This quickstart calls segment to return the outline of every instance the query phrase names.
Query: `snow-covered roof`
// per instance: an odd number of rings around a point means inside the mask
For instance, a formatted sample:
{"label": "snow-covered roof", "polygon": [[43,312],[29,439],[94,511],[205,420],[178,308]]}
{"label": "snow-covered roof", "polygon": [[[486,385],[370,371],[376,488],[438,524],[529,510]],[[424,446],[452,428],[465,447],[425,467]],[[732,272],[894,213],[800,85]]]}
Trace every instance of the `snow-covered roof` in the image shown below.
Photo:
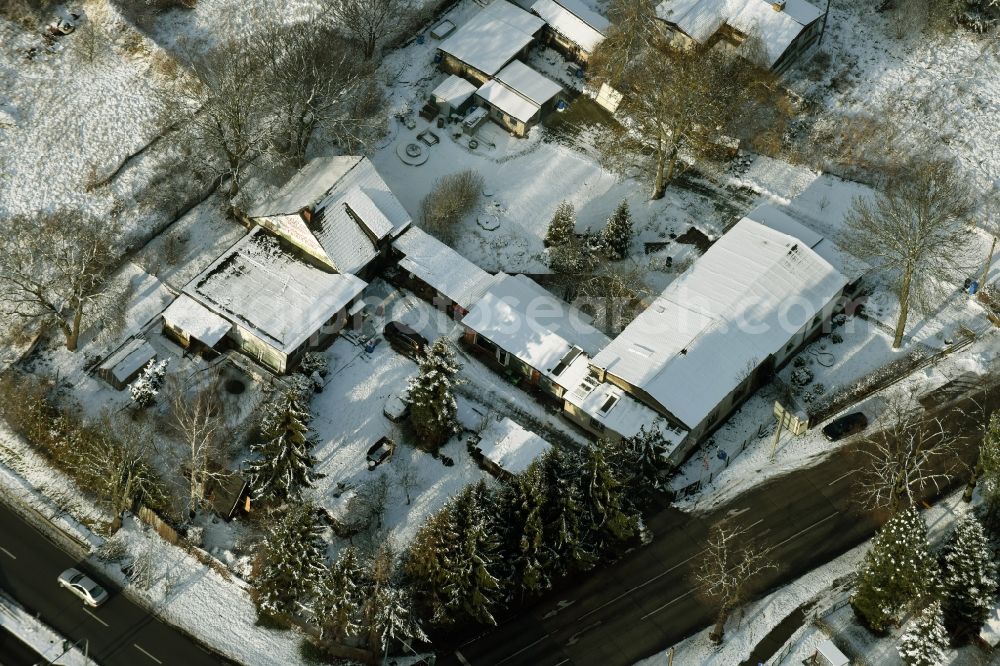
{"label": "snow-covered roof", "polygon": [[801,240],[744,217],[681,276],[671,284],[613,342],[593,358],[592,364],[639,388],[687,427],[696,428],[741,381],[744,373],[784,347],[791,337],[840,293],[849,280]]}
{"label": "snow-covered roof", "polygon": [[521,96],[502,83],[495,79],[491,79],[481,86],[476,92],[477,96],[508,115],[522,122],[527,123],[539,112],[540,106]]}
{"label": "snow-covered roof", "polygon": [[495,278],[437,239],[416,227],[412,227],[394,241],[393,247],[404,255],[398,264],[401,268],[411,273],[449,299],[466,309],[480,299]]}
{"label": "snow-covered roof", "polygon": [[688,431],[673,427],[656,412],[626,393],[622,389],[607,382],[600,382],[588,373],[574,388],[565,394],[565,399],[606,428],[626,438],[635,436],[643,427],[647,432],[659,429],[671,447],[667,452],[668,454],[682,442]]}
{"label": "snow-covered roof", "polygon": [[518,60],[514,60],[489,81],[482,85],[477,91],[478,96],[509,115],[525,123],[532,119],[543,105],[561,92],[561,87]]}
{"label": "snow-covered roof", "polygon": [[193,338],[212,348],[219,341],[231,330],[231,323],[205,306],[183,293],[168,306],[162,315],[165,320],[174,326],[184,331]]}
{"label": "snow-covered roof", "polygon": [[775,63],[804,28],[822,16],[822,11],[805,0],[786,0],[784,8],[777,10],[770,0],[663,0],[657,7],[656,11],[659,18],[675,25],[683,32],[696,41],[703,44],[725,23],[745,34],[756,31],[764,42],[770,66]]}
{"label": "snow-covered roof", "polygon": [[328,272],[304,261],[294,254],[276,237],[258,227],[238,242],[184,288],[185,293],[230,321],[247,329],[281,352],[290,353],[296,349],[364,290],[366,283],[353,275]]}
{"label": "snow-covered roof", "polygon": [[504,0],[494,0],[451,36],[439,45],[439,49],[489,76],[493,75],[513,58],[526,46],[532,42],[535,34],[545,24],[540,18]]}
{"label": "snow-covered roof", "polygon": [[835,243],[821,234],[807,227],[793,217],[789,213],[770,204],[764,204],[747,214],[748,218],[783,233],[798,239],[837,269],[841,273],[852,280],[862,276],[870,267],[860,260],[844,251]]}
{"label": "snow-covered roof", "polygon": [[609,23],[606,18],[593,11],[578,0],[537,0],[530,9],[538,15],[555,31],[579,46],[584,52],[591,53],[604,38]]}
{"label": "snow-covered roof", "polygon": [[432,97],[448,104],[452,107],[459,107],[467,101],[476,91],[476,86],[465,79],[453,74],[447,76],[432,92]]}
{"label": "snow-covered roof", "polygon": [[156,351],[148,342],[140,338],[134,338],[124,345],[102,363],[99,370],[104,373],[109,373],[117,382],[122,383],[127,381],[137,373],[150,361],[156,357]]}
{"label": "snow-covered roof", "polygon": [[535,459],[544,454],[551,446],[546,440],[532,432],[525,429],[510,419],[505,417],[501,420],[492,420],[482,432],[477,447],[484,457],[508,472],[515,474],[525,471]]}
{"label": "snow-covered roof", "polygon": [[561,385],[566,382],[564,374],[574,374],[572,367],[579,354],[574,347],[591,356],[610,342],[605,335],[593,327],[588,316],[554,296],[528,277],[500,273],[493,284],[462,320],[463,325],[486,338],[523,362]]}
{"label": "snow-covered roof", "polygon": [[823,658],[825,663],[831,666],[849,666],[850,661],[831,640],[827,639],[817,644],[817,651]]}
{"label": "snow-covered roof", "polygon": [[[273,196],[253,209],[249,216],[269,225],[315,254],[325,257],[336,270],[343,273],[357,272],[378,255],[376,243],[384,239],[397,236],[412,224],[409,215],[367,158],[354,156],[315,159],[292,178]],[[306,220],[298,214],[303,207],[311,209],[310,219]]]}
{"label": "snow-covered roof", "polygon": [[545,104],[561,92],[562,88],[559,84],[544,76],[519,60],[514,60],[496,74],[494,78],[527,99],[540,106]]}

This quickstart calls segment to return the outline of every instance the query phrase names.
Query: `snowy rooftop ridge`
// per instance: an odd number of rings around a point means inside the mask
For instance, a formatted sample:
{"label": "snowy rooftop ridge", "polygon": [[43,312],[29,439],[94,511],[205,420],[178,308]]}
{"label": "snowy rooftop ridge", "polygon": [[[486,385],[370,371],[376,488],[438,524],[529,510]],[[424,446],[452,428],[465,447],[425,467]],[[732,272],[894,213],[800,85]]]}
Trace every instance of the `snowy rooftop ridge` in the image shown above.
{"label": "snowy rooftop ridge", "polygon": [[[411,225],[411,217],[367,158],[355,156],[339,156],[312,160],[271,197],[256,206],[250,213],[251,218],[274,229],[311,253],[326,261],[339,272],[352,273],[360,270],[378,255],[377,244],[384,239],[397,236]],[[308,221],[298,214],[304,208],[312,212]]]}
{"label": "snowy rooftop ridge", "polygon": [[607,19],[591,10],[578,0],[537,0],[531,7],[531,11],[538,15],[555,31],[580,46],[582,50],[588,53],[592,53],[598,44],[604,39],[609,23]]}
{"label": "snowy rooftop ridge", "polygon": [[485,294],[461,321],[463,325],[488,339],[529,366],[562,385],[572,375],[578,383],[586,369],[577,370],[575,366],[586,359],[574,358],[572,363],[559,365],[576,347],[589,357],[610,342],[605,335],[593,327],[588,316],[556,297],[526,276],[500,273]]}
{"label": "snowy rooftop ridge", "polygon": [[611,344],[595,356],[591,364],[641,389],[689,428],[697,428],[741,381],[746,369],[781,351],[790,339],[845,288],[850,281],[800,239],[756,222],[749,216],[742,219],[683,274],[669,286]]}
{"label": "snowy rooftop ridge", "polygon": [[437,239],[416,227],[412,227],[394,241],[393,247],[405,256],[398,262],[401,268],[411,273],[443,295],[463,308],[468,309],[481,298],[492,282],[494,277]]}
{"label": "snowy rooftop ridge", "polygon": [[675,25],[684,33],[703,45],[723,24],[727,24],[745,34],[757,31],[765,44],[770,65],[774,64],[803,29],[821,17],[824,12],[805,0],[785,0],[784,6],[777,10],[770,0],[662,0],[656,8],[657,17]]}
{"label": "snowy rooftop ridge", "polygon": [[534,40],[534,36],[545,23],[540,18],[504,0],[494,0],[454,33],[439,45],[439,49],[491,77]]}
{"label": "snowy rooftop ridge", "polygon": [[300,259],[284,247],[278,238],[258,226],[239,241],[184,288],[186,294],[220,315],[259,336],[274,348],[286,353],[294,351],[322,326],[363,291],[367,283],[355,276],[324,271]]}

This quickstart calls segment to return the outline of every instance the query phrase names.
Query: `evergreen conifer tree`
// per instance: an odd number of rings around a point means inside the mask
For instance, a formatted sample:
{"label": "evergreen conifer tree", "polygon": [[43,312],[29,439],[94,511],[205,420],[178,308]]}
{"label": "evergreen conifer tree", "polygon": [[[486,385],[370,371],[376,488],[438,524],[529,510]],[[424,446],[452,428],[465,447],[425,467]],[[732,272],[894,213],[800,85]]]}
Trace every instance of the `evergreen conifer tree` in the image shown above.
{"label": "evergreen conifer tree", "polygon": [[449,599],[448,603],[453,615],[462,618],[468,617],[482,624],[496,625],[492,611],[496,604],[496,597],[500,584],[494,572],[494,563],[497,556],[498,540],[491,517],[494,510],[486,484],[481,482],[475,486],[469,487],[453,502],[452,513],[457,539],[453,573],[445,587]]}
{"label": "evergreen conifer tree", "polygon": [[901,638],[897,649],[903,661],[909,666],[938,666],[942,663],[948,640],[947,634],[941,618],[942,613],[940,603],[935,601],[928,605],[912,622]]}
{"label": "evergreen conifer tree", "polygon": [[539,465],[528,473],[541,475],[538,483],[542,488],[544,500],[543,509],[543,542],[551,554],[549,574],[553,576],[562,576],[591,569],[596,559],[590,548],[587,530],[583,522],[583,503],[580,485],[580,468],[578,458],[554,447],[539,461]]}
{"label": "evergreen conifer tree", "polygon": [[639,515],[628,506],[627,500],[623,495],[623,487],[606,461],[602,447],[598,444],[588,449],[583,461],[583,493],[586,510],[597,551],[604,553],[611,551],[635,536],[639,528]]}
{"label": "evergreen conifer tree", "polygon": [[601,234],[601,243],[607,253],[608,257],[614,260],[621,260],[628,256],[631,243],[634,233],[631,215],[627,201],[623,199],[609,218]]}
{"label": "evergreen conifer tree", "polygon": [[312,610],[316,599],[322,592],[322,585],[326,572],[325,543],[321,536],[323,527],[317,522],[315,508],[310,503],[288,505],[286,512],[272,529],[268,535],[262,560],[254,577],[257,606],[262,614],[275,617],[295,614],[304,610]]}
{"label": "evergreen conifer tree", "polygon": [[530,468],[518,476],[510,496],[513,503],[511,514],[512,522],[511,528],[516,540],[513,557],[514,569],[512,578],[519,586],[523,595],[533,596],[545,591],[551,586],[550,566],[550,552],[546,546],[546,538],[542,513],[546,497],[546,490],[542,481],[542,476],[538,471],[539,461],[535,461]]}
{"label": "evergreen conifer tree", "polygon": [[871,548],[865,558],[851,603],[858,617],[873,631],[883,633],[897,621],[903,609],[927,599],[937,585],[938,567],[929,551],[926,528],[923,519],[915,509],[911,508],[890,519],[875,537]]}
{"label": "evergreen conifer tree", "polygon": [[946,624],[953,631],[964,635],[968,632],[976,633],[985,621],[993,604],[997,588],[997,573],[988,539],[979,521],[971,514],[965,516],[959,521],[944,547],[942,557],[942,574],[943,610]]}
{"label": "evergreen conifer tree", "polygon": [[365,574],[357,551],[352,545],[343,550],[324,578],[320,597],[315,610],[315,615],[323,636],[342,643],[347,637],[357,635],[360,628],[358,613],[364,601],[364,592],[366,584]]}
{"label": "evergreen conifer tree", "polygon": [[302,490],[312,486],[315,479],[320,477],[314,471],[316,460],[312,453],[316,443],[310,432],[311,415],[303,406],[299,394],[290,391],[269,409],[265,417],[261,440],[252,444],[250,448],[255,457],[248,465],[248,482],[255,499],[280,502],[301,497]]}
{"label": "evergreen conifer tree", "polygon": [[562,201],[557,207],[553,217],[549,224],[547,232],[544,240],[544,246],[548,248],[562,246],[566,245],[575,239],[575,233],[576,215],[572,204],[566,201]]}
{"label": "evergreen conifer tree", "polygon": [[996,530],[1000,525],[1000,409],[992,414],[981,445],[977,464],[979,475],[979,481],[977,486],[980,490],[984,500],[983,504],[984,520],[991,529]]}
{"label": "evergreen conifer tree", "polygon": [[129,385],[130,396],[135,406],[141,409],[147,407],[153,403],[163,383],[165,376],[167,363],[166,359],[158,363],[154,360],[149,361],[135,381]]}
{"label": "evergreen conifer tree", "polygon": [[426,354],[420,359],[418,375],[410,380],[407,399],[410,405],[410,420],[418,436],[418,445],[432,452],[437,451],[449,438],[460,430],[457,418],[457,405],[452,388],[457,384],[456,375],[460,367],[447,340],[441,337],[428,349]]}

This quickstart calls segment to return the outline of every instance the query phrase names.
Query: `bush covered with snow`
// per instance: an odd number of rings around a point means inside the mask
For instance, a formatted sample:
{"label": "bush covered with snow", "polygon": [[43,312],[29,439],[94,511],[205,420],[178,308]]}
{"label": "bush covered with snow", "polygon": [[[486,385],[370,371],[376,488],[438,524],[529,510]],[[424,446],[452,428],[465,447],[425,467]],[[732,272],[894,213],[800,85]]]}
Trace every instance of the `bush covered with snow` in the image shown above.
{"label": "bush covered with snow", "polygon": [[420,218],[425,230],[446,242],[453,239],[456,226],[479,205],[482,194],[483,176],[475,170],[470,169],[441,177],[420,204]]}

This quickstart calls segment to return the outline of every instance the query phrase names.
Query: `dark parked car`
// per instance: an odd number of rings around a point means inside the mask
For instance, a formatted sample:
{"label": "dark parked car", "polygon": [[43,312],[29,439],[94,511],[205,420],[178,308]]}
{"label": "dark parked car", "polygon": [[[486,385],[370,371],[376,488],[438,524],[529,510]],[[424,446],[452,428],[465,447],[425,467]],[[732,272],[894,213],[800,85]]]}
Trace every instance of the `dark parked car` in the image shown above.
{"label": "dark parked car", "polygon": [[383,437],[370,447],[367,452],[367,457],[368,469],[372,470],[380,464],[388,459],[393,453],[396,446],[394,442],[387,437]]}
{"label": "dark parked car", "polygon": [[386,324],[383,330],[383,335],[393,348],[404,355],[415,358],[423,353],[428,344],[427,340],[413,329],[399,322],[394,321]]}
{"label": "dark parked car", "polygon": [[856,434],[864,430],[868,425],[868,418],[862,413],[856,412],[838,418],[832,421],[822,429],[824,436],[830,441],[836,441],[845,437]]}

